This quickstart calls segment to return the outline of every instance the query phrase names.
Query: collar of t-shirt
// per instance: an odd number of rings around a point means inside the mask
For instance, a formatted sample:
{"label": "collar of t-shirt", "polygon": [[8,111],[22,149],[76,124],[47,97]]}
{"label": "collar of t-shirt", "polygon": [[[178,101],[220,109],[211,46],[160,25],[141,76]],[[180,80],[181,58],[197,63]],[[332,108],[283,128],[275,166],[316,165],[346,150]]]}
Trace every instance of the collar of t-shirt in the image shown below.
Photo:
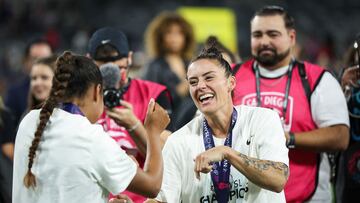
{"label": "collar of t-shirt", "polygon": [[263,67],[259,66],[259,72],[262,77],[271,78],[277,78],[283,75],[288,71],[289,65],[287,65],[282,67],[281,67],[274,70],[270,70]]}
{"label": "collar of t-shirt", "polygon": [[225,142],[225,139],[227,138],[220,138],[213,136],[215,146],[223,146]]}

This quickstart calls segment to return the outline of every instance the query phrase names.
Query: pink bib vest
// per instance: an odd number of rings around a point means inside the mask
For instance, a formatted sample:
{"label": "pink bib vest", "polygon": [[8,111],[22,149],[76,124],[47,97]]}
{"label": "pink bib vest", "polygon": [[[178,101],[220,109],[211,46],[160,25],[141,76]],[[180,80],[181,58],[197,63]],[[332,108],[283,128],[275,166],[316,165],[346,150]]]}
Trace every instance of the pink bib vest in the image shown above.
{"label": "pink bib vest", "polygon": [[[301,80],[298,70],[298,62],[293,68],[289,94],[286,115],[283,115],[283,103],[285,94],[285,90],[288,77],[287,73],[277,78],[265,78],[261,77],[260,82],[261,107],[269,108],[279,113],[280,118],[285,118],[283,125],[286,132],[295,132],[293,133],[310,131],[317,128],[312,118],[310,105],[303,86]],[[315,191],[317,185],[318,165],[319,160],[318,153],[296,149],[289,150],[290,170],[290,176],[285,187],[285,194],[287,202],[302,202],[310,198]],[[242,104],[252,106],[257,106],[256,83],[256,79],[253,67],[254,60],[244,62],[235,76],[237,83],[234,92],[233,100],[235,105]],[[310,63],[304,62],[305,70],[309,83],[312,93],[325,70]]]}

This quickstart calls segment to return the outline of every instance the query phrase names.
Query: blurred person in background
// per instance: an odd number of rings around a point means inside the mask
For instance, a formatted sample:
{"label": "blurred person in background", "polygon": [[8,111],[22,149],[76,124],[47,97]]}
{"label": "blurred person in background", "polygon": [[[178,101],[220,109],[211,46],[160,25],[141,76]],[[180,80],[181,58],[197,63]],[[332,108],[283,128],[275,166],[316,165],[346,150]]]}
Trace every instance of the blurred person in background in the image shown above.
{"label": "blurred person in background", "polygon": [[186,103],[192,103],[192,102],[189,96],[189,90],[186,78],[186,68],[194,52],[195,40],[192,26],[181,16],[174,12],[163,12],[154,18],[147,28],[145,35],[145,42],[147,53],[152,59],[147,67],[143,78],[166,86],[170,92],[173,100],[174,109],[173,120],[183,110],[182,105],[183,101]]}
{"label": "blurred person in background", "polygon": [[2,110],[2,115],[4,121],[1,132],[3,138],[1,144],[1,150],[8,160],[1,160],[1,168],[3,177],[3,181],[2,187],[4,187],[4,192],[9,191],[11,196],[12,178],[12,164],[14,153],[14,148],[16,129],[21,118],[24,113],[25,113],[27,104],[27,96],[29,91],[30,85],[30,79],[29,75],[33,64],[38,58],[50,56],[52,52],[52,50],[48,42],[40,38],[35,39],[31,40],[25,49],[24,64],[24,69],[25,77],[18,83],[8,88],[6,95],[5,104],[9,108],[6,110]]}
{"label": "blurred person in background", "polygon": [[[120,105],[113,108],[107,108],[97,122],[102,125],[104,129],[118,144],[122,148],[129,154],[134,156],[141,167],[143,167],[146,155],[146,133],[143,125],[146,114],[146,107],[151,98],[152,98],[169,113],[172,111],[171,97],[165,86],[153,82],[130,78],[127,74],[132,63],[132,51],[130,51],[128,41],[126,35],[122,32],[114,28],[104,27],[94,32],[89,41],[88,52],[88,56],[91,57],[100,68],[109,65],[115,65],[120,71],[120,80],[118,85],[122,93],[120,103]],[[134,202],[142,202],[146,199],[139,195],[126,191],[125,194],[129,196]],[[167,137],[171,132],[166,130],[161,135],[163,145]]]}
{"label": "blurred person in background", "polygon": [[1,95],[0,98],[0,203],[11,203],[12,179],[12,170],[14,146],[15,141],[16,127],[14,124],[14,120],[13,116],[9,110],[5,107]]}
{"label": "blurred person in background", "polygon": [[349,142],[349,122],[344,94],[342,93],[340,85],[332,75],[319,66],[305,62],[299,62],[292,56],[292,50],[296,42],[296,34],[294,20],[283,8],[276,6],[265,6],[257,11],[251,20],[251,51],[254,58],[243,63],[235,74],[237,82],[233,97],[235,105],[242,104],[269,108],[279,113],[282,120],[286,138],[286,145],[289,149],[290,169],[290,176],[285,188],[285,194],[287,202],[331,202],[332,196],[330,178],[330,171],[331,167],[326,153],[322,152],[346,150]]}
{"label": "blurred person in background", "polygon": [[348,149],[340,153],[337,170],[336,189],[336,202],[341,203],[360,202],[360,198],[359,194],[360,188],[360,87],[359,48],[360,36],[359,34],[354,44],[356,43],[355,49],[352,44],[345,56],[344,67],[343,72],[340,79],[342,88],[345,94],[347,100],[350,123],[350,141]]}
{"label": "blurred person in background", "polygon": [[[55,70],[55,66],[56,56],[51,56],[49,57],[41,58],[36,60],[32,66],[30,73],[30,88],[28,98],[28,105],[27,109],[24,113],[21,118],[27,114],[31,110],[35,109],[39,109],[48,97],[52,86],[52,81]],[[10,161],[2,159],[1,163],[2,167],[1,166],[2,173],[0,174],[5,174],[2,180],[7,180],[7,186],[11,192],[12,182],[12,164],[14,153],[15,137],[16,131],[16,127],[14,121],[13,116],[7,109],[3,107],[1,111],[1,115],[2,121],[0,122],[1,126],[1,148],[2,152]],[[6,167],[6,170],[2,170]]]}
{"label": "blurred person in background", "polygon": [[5,104],[10,110],[14,115],[15,126],[17,126],[20,121],[21,117],[25,111],[27,106],[27,98],[29,90],[30,84],[30,79],[29,75],[33,64],[35,60],[43,57],[47,57],[52,54],[52,50],[50,44],[45,40],[41,38],[37,38],[30,41],[26,47],[25,50],[23,62],[24,66],[23,70],[26,76],[18,83],[8,88],[5,100]]}
{"label": "blurred person in background", "polygon": [[31,69],[30,74],[30,88],[28,97],[27,114],[31,110],[40,108],[46,100],[50,94],[50,92],[52,85],[52,81],[55,71],[55,64],[57,57],[54,55],[49,57],[41,58],[35,61]]}

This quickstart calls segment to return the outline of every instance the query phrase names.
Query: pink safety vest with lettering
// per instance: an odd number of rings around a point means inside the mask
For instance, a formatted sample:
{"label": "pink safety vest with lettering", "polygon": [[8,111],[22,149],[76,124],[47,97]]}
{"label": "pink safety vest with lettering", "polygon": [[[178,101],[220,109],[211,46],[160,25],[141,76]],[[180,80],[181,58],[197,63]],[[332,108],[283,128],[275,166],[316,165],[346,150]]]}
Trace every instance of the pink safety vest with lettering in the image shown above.
{"label": "pink safety vest with lettering", "polygon": [[[291,83],[288,100],[287,111],[285,116],[283,115],[283,104],[287,79],[287,73],[278,78],[267,78],[261,77],[260,82],[261,107],[269,108],[279,113],[279,117],[285,117],[285,121],[284,125],[285,131],[298,132],[303,132],[310,131],[317,128],[312,118],[310,105],[305,93],[298,70],[298,66],[296,64],[293,69]],[[290,176],[285,187],[285,194],[287,202],[302,202],[310,198],[315,191],[317,184],[318,166],[319,162],[318,153],[296,149],[289,150],[290,170]],[[256,79],[253,67],[254,60],[249,60],[244,63],[235,75],[237,83],[234,92],[233,100],[235,105],[242,104],[252,106],[257,106],[256,83]],[[316,65],[304,62],[305,70],[309,83],[311,91],[313,91],[324,73],[324,69]]]}

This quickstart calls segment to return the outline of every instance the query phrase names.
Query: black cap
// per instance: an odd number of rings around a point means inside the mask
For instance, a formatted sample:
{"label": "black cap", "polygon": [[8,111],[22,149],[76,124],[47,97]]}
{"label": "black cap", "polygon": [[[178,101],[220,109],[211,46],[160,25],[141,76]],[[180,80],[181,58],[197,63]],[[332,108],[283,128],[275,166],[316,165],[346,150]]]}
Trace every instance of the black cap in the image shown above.
{"label": "black cap", "polygon": [[96,52],[99,47],[103,45],[108,44],[112,45],[117,51],[119,55],[111,58],[117,59],[124,58],[122,57],[127,57],[129,52],[129,48],[128,41],[126,36],[122,31],[112,28],[108,27],[104,27],[94,32],[89,41],[88,50],[88,52],[93,59],[98,60],[102,60],[95,58],[95,56]]}

